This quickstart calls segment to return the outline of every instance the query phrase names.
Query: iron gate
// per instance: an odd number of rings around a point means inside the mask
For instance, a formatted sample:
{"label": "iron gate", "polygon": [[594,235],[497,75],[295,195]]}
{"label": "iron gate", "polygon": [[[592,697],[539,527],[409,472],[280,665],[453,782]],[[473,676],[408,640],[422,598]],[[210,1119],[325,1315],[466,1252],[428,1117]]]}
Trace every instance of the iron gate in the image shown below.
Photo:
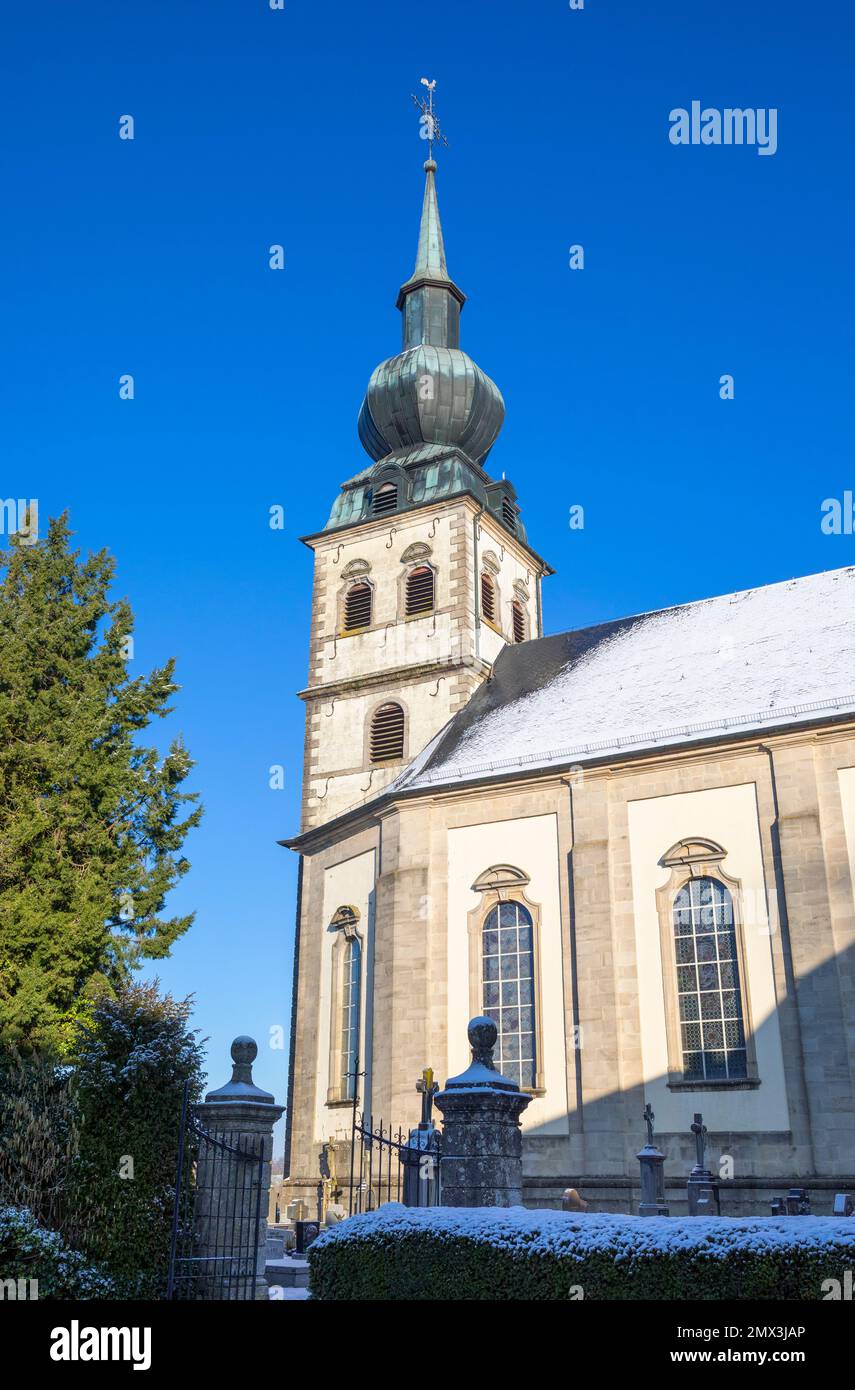
{"label": "iron gate", "polygon": [[254,1299],[260,1222],[267,1217],[261,1205],[264,1194],[264,1136],[241,1134],[234,1143],[222,1135],[209,1133],[192,1113],[185,1084],[180,1126],[166,1298],[174,1300],[223,1300]]}
{"label": "iron gate", "polygon": [[376,1127],[372,1116],[363,1113],[353,1123],[350,1148],[349,1215],[375,1209],[384,1202],[397,1201],[409,1206],[434,1206],[440,1204],[440,1135],[431,1122],[423,1122],[411,1131],[384,1129],[382,1118]]}

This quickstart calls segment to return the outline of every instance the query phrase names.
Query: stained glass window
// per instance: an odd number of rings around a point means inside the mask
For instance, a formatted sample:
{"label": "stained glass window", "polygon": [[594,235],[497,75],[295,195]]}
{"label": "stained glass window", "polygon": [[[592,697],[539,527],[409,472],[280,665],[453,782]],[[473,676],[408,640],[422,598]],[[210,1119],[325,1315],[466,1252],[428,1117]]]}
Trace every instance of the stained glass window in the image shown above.
{"label": "stained glass window", "polygon": [[673,914],[681,1043],[684,1079],[693,1081],[739,1079],[747,1077],[747,1057],[732,897],[727,888],[714,878],[691,879],[676,895]]}
{"label": "stained glass window", "polygon": [[358,938],[352,938],[347,942],[342,963],[341,1026],[341,1096],[346,1099],[354,1099],[359,1058],[359,1022],[360,1000],[361,948]]}
{"label": "stained glass window", "polygon": [[532,917],[522,904],[513,901],[497,904],[486,917],[482,930],[483,988],[483,1012],[496,1022],[498,1037],[493,1059],[502,1075],[522,1086],[532,1088],[536,1085],[537,1060],[536,1051],[535,1003]]}

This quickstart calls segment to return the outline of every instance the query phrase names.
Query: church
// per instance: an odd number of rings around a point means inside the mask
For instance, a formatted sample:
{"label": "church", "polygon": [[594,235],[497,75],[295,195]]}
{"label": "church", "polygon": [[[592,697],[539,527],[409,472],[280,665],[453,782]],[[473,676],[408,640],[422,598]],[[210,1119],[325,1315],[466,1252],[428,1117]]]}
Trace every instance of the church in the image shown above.
{"label": "church", "polygon": [[314,558],[301,829],[283,844],[300,855],[285,1172],[288,1195],[314,1200],[323,1144],[347,1151],[355,1106],[404,1129],[420,1118],[416,1081],[429,1065],[441,1083],[468,1065],[467,1020],[488,1013],[498,1026],[496,1065],[532,1097],[523,1117],[525,1201],[532,1206],[558,1205],[564,1188],[575,1186],[596,1210],[636,1211],[645,1105],[651,1105],[675,1211],[694,1157],[693,1114],[704,1115],[710,1167],[723,1178],[723,1212],[768,1215],[770,1199],[793,1184],[810,1188],[817,1213],[829,1211],[833,1192],[855,1184],[855,566],[544,636],[542,584],[553,571],[526,530],[523,502],[510,480],[487,465],[505,416],[500,389],[459,346],[464,295],[448,272],[432,156],[428,161],[415,268],[398,293],[403,348],[373,370],[359,417],[359,439],[371,462],[342,484],[325,526],[303,538]]}

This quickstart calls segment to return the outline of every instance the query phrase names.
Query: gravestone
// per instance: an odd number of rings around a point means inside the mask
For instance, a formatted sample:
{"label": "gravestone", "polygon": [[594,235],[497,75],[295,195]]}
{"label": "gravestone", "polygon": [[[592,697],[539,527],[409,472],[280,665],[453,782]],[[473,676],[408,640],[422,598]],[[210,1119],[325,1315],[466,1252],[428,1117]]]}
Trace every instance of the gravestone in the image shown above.
{"label": "gravestone", "polygon": [[490,1017],[480,1016],[471,1020],[467,1030],[473,1058],[464,1073],[447,1080],[445,1088],[436,1095],[435,1103],[443,1118],[441,1186],[441,1205],[453,1207],[508,1207],[522,1204],[522,1151],[520,1117],[532,1098],[497,1071],[493,1062],[493,1050],[497,1037],[496,1025]]}
{"label": "gravestone", "polygon": [[665,1156],[654,1143],[653,1122],[655,1118],[651,1105],[647,1102],[644,1112],[644,1118],[647,1129],[647,1142],[637,1155],[640,1165],[641,1175],[641,1200],[639,1207],[639,1216],[669,1216],[669,1209],[665,1203],[664,1182],[664,1166]]}
{"label": "gravestone", "polygon": [[402,1197],[404,1205],[410,1207],[427,1207],[439,1205],[439,1185],[441,1136],[432,1118],[433,1100],[439,1088],[431,1068],[426,1068],[416,1086],[416,1090],[421,1096],[421,1117],[419,1125],[409,1131],[408,1143],[400,1149],[400,1159],[404,1168]]}
{"label": "gravestone", "polygon": [[705,1164],[705,1143],[707,1132],[701,1112],[696,1112],[691,1127],[696,1143],[696,1163],[691,1172],[687,1183],[688,1197],[688,1215],[693,1216],[720,1215],[719,1184]]}
{"label": "gravestone", "polygon": [[320,1234],[320,1222],[313,1220],[302,1220],[295,1222],[295,1251],[298,1255],[303,1254]]}
{"label": "gravestone", "polygon": [[772,1215],[783,1215],[792,1216],[811,1215],[811,1209],[809,1193],[805,1188],[793,1187],[788,1192],[786,1197],[773,1199],[770,1204]]}

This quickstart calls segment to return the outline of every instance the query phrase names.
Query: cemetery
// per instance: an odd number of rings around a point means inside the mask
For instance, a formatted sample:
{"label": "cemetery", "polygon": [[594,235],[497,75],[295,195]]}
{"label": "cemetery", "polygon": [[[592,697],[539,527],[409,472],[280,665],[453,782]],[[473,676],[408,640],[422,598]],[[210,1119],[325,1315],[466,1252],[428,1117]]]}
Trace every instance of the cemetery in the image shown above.
{"label": "cemetery", "polygon": [[[494,1067],[495,1024],[489,1017],[475,1017],[469,1024],[470,1066],[440,1088],[428,1072],[421,1085],[422,1118],[406,1137],[359,1120],[351,1137],[349,1170],[340,1182],[329,1150],[322,1154],[316,1211],[301,1199],[269,1218],[271,1130],[282,1109],[252,1082],[253,1039],[235,1039],[232,1081],[210,1093],[188,1124],[200,1137],[189,1209],[179,1220],[178,1196],[169,1297],[198,1299],[435,1300],[663,1300],[818,1301],[838,1297],[841,1272],[855,1265],[855,1203],[849,1191],[836,1194],[828,1210],[813,1215],[809,1191],[797,1187],[771,1201],[768,1217],[722,1215],[721,1182],[708,1165],[707,1130],[700,1111],[690,1121],[696,1161],[685,1177],[685,1213],[671,1215],[664,1199],[665,1156],[657,1146],[650,1104],[640,1118],[646,1138],[638,1153],[641,1197],[636,1210],[625,1214],[592,1210],[583,1194],[568,1188],[560,1210],[523,1206],[521,1115],[530,1098]],[[441,1129],[432,1118],[434,1105],[441,1116]]]}

